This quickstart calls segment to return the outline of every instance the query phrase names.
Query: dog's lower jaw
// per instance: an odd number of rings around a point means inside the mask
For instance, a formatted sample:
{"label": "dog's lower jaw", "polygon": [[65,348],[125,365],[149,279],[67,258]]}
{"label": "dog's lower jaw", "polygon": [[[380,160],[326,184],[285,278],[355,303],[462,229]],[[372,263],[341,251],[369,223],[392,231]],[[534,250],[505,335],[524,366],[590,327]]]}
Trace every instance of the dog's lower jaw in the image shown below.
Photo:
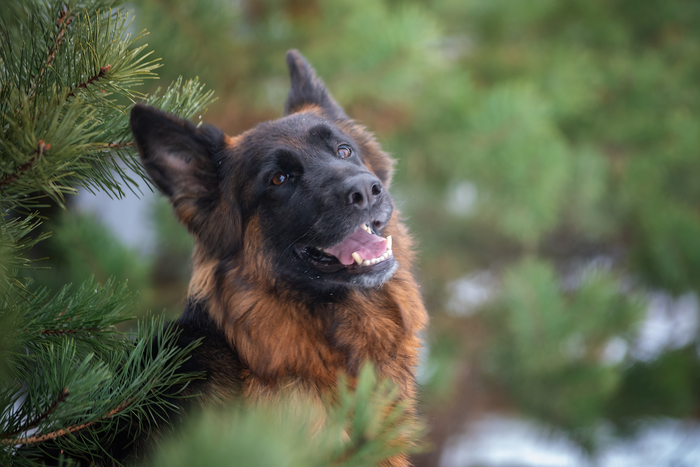
{"label": "dog's lower jaw", "polygon": [[[302,249],[295,248],[293,256],[281,257],[278,270],[285,271],[286,280],[292,283],[299,289],[316,289],[322,295],[329,290],[340,287],[355,288],[378,288],[391,279],[399,268],[399,264],[390,251],[387,259],[372,265],[359,265],[354,263],[346,266],[338,262],[333,264],[338,267],[323,270],[315,266],[313,262]],[[287,267],[287,262],[296,263],[296,266]]]}
{"label": "dog's lower jaw", "polygon": [[351,275],[350,283],[354,286],[365,288],[373,288],[380,287],[389,280],[391,279],[398,269],[399,265],[397,261],[393,260],[389,268],[379,274],[375,274],[369,275],[365,274]]}

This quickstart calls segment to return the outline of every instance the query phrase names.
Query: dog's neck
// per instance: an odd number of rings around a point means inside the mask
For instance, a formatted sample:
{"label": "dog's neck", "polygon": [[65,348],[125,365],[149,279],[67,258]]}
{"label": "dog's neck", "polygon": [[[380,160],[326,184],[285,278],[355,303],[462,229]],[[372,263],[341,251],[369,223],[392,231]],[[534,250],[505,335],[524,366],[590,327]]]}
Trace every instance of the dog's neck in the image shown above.
{"label": "dog's neck", "polygon": [[[283,288],[265,281],[260,272],[271,265],[255,263],[255,258],[233,258],[224,261],[207,259],[206,255],[196,249],[193,258],[193,275],[190,285],[189,300],[203,302],[210,317],[221,329],[254,378],[272,389],[292,379],[320,392],[335,387],[340,371],[353,378],[366,360],[372,362],[380,376],[388,378],[397,383],[406,395],[414,393],[413,369],[416,364],[416,349],[420,344],[416,333],[426,325],[427,316],[414,279],[407,267],[400,267],[396,274],[379,289],[347,289],[342,300],[315,302],[291,295]],[[401,266],[411,264],[410,239],[398,223],[391,232],[401,240],[394,249],[394,255]]]}

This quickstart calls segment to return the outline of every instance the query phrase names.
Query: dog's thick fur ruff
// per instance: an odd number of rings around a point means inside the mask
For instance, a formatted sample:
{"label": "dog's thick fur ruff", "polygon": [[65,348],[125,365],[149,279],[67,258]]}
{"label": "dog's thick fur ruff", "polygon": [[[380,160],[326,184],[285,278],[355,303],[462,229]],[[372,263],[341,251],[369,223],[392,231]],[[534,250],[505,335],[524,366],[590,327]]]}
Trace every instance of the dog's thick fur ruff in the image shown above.
{"label": "dog's thick fur ruff", "polygon": [[[237,137],[229,137],[210,125],[197,126],[141,104],[132,109],[131,126],[142,161],[152,180],[173,204],[175,214],[195,238],[192,275],[186,309],[175,325],[182,329],[181,344],[204,336],[203,344],[194,352],[187,369],[204,371],[207,378],[190,389],[201,393],[204,401],[241,399],[262,402],[272,400],[289,388],[324,400],[336,390],[340,371],[352,381],[362,363],[372,361],[380,377],[396,382],[413,415],[416,392],[414,374],[420,342],[417,333],[427,325],[427,315],[410,268],[413,262],[412,242],[388,194],[394,161],[382,150],[372,135],[345,114],[305,59],[296,50],[286,53],[292,81],[283,119],[263,123]],[[345,265],[320,252],[342,242],[364,223],[370,227],[373,242],[391,235],[393,256],[372,266]],[[387,465],[408,466],[405,456],[395,456]]]}

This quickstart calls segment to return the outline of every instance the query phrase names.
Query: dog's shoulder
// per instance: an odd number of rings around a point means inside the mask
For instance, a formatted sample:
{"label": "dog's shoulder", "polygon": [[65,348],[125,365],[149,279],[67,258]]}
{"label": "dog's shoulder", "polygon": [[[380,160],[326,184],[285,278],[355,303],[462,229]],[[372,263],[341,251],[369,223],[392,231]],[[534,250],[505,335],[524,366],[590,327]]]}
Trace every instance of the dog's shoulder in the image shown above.
{"label": "dog's shoulder", "polygon": [[190,300],[180,318],[176,321],[168,324],[178,332],[178,347],[184,348],[196,341],[201,341],[197,347],[191,352],[190,356],[180,369],[184,373],[199,373],[200,378],[192,381],[185,392],[201,401],[210,399],[223,401],[235,399],[240,396],[243,374],[246,370],[236,349],[232,346],[219,325],[215,323],[208,313],[205,302]]}

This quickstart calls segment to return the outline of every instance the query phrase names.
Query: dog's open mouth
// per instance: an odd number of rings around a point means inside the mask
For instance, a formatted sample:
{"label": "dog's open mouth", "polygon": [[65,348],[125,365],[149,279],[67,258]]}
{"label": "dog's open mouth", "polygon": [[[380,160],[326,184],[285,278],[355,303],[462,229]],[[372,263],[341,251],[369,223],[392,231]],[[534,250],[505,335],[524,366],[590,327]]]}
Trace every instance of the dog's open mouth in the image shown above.
{"label": "dog's open mouth", "polygon": [[297,248],[297,253],[317,270],[328,273],[346,269],[348,273],[359,274],[376,270],[392,262],[393,257],[391,236],[384,237],[374,234],[367,224],[364,224],[340,243],[326,248],[319,248],[312,246]]}

